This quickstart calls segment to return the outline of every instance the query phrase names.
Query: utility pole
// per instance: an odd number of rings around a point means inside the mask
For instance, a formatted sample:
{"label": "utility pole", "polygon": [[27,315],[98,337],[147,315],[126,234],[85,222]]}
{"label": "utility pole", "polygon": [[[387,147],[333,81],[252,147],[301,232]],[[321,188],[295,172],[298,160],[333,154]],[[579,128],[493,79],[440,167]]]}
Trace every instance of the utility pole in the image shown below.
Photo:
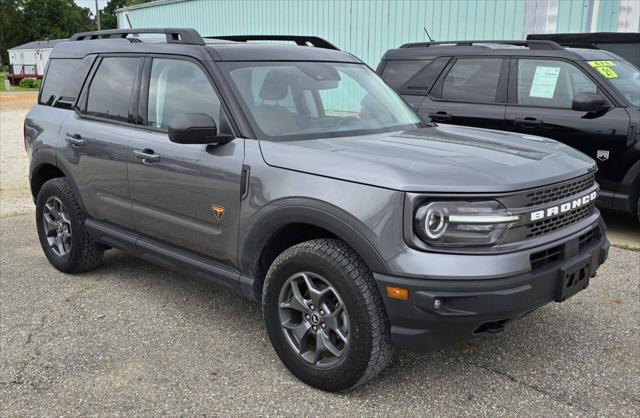
{"label": "utility pole", "polygon": [[101,30],[100,15],[100,13],[98,7],[98,0],[95,0],[96,19],[97,25],[97,30]]}

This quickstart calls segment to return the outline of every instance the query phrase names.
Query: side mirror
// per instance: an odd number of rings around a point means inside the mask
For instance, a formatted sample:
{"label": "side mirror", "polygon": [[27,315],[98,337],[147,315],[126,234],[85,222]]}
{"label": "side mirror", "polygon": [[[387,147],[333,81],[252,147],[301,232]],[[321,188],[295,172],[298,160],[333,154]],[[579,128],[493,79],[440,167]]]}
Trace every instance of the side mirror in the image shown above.
{"label": "side mirror", "polygon": [[575,96],[572,103],[572,109],[578,111],[598,113],[605,112],[609,107],[606,101],[603,97],[596,93],[580,93]]}
{"label": "side mirror", "polygon": [[183,144],[224,144],[229,142],[234,138],[229,135],[218,135],[216,123],[209,115],[202,113],[182,113],[174,116],[169,122],[168,131],[169,139],[173,142]]}

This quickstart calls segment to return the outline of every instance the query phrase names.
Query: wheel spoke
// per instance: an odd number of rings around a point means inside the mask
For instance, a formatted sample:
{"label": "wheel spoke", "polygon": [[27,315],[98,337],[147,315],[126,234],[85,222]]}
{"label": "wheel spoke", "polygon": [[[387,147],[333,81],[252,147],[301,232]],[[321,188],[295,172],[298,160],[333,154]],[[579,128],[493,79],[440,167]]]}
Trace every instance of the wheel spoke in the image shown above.
{"label": "wheel spoke", "polygon": [[304,313],[308,311],[308,305],[306,300],[303,296],[300,290],[299,285],[297,281],[293,280],[290,284],[292,295],[291,299],[286,302],[282,302],[280,305],[281,308],[286,308],[295,310]]}
{"label": "wheel spoke", "polygon": [[42,216],[44,221],[45,230],[47,234],[56,229],[57,227],[53,220],[50,219],[50,215],[46,214]]}
{"label": "wheel spoke", "polygon": [[311,325],[306,321],[298,324],[286,323],[282,324],[283,327],[289,330],[294,334],[301,349],[304,338],[308,335],[311,328]]}
{"label": "wheel spoke", "polygon": [[336,357],[340,357],[342,353],[342,350],[339,350],[331,341],[324,331],[317,334],[316,349],[318,351],[322,351],[322,353],[329,352]]}
{"label": "wheel spoke", "polygon": [[302,277],[306,283],[311,300],[314,305],[319,307],[322,301],[322,298],[327,294],[332,291],[332,287],[328,287],[322,290],[316,287],[312,280],[311,280],[307,274],[301,274]]}

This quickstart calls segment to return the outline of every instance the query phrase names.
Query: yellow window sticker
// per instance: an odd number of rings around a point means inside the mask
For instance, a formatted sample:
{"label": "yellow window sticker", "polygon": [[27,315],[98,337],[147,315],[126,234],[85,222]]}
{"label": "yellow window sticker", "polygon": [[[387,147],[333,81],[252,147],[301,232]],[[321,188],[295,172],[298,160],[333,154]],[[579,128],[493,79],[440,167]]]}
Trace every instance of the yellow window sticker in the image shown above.
{"label": "yellow window sticker", "polygon": [[596,70],[605,78],[609,79],[618,78],[618,74],[615,71],[609,67],[596,67]]}
{"label": "yellow window sticker", "polygon": [[616,72],[612,67],[615,67],[616,65],[614,61],[604,60],[599,61],[587,61],[587,63],[600,73],[603,77],[609,79],[618,78],[618,74]]}

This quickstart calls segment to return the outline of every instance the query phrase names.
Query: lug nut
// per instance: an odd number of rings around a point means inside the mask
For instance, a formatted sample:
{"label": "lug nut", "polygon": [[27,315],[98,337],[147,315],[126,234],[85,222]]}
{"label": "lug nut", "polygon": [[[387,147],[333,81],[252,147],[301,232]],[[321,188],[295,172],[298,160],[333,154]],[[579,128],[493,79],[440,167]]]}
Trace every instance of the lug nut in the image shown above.
{"label": "lug nut", "polygon": [[326,328],[326,324],[324,323],[321,324],[321,325],[324,330]]}
{"label": "lug nut", "polygon": [[311,310],[315,310],[313,309],[315,308],[313,304],[309,305],[309,307]]}
{"label": "lug nut", "polygon": [[317,326],[314,326],[312,327],[313,331],[317,331]]}
{"label": "lug nut", "polygon": [[310,315],[308,314],[306,314],[305,317],[308,321],[310,319]]}
{"label": "lug nut", "polygon": [[319,315],[324,315],[325,314],[324,310],[321,309],[319,313],[321,314]]}

